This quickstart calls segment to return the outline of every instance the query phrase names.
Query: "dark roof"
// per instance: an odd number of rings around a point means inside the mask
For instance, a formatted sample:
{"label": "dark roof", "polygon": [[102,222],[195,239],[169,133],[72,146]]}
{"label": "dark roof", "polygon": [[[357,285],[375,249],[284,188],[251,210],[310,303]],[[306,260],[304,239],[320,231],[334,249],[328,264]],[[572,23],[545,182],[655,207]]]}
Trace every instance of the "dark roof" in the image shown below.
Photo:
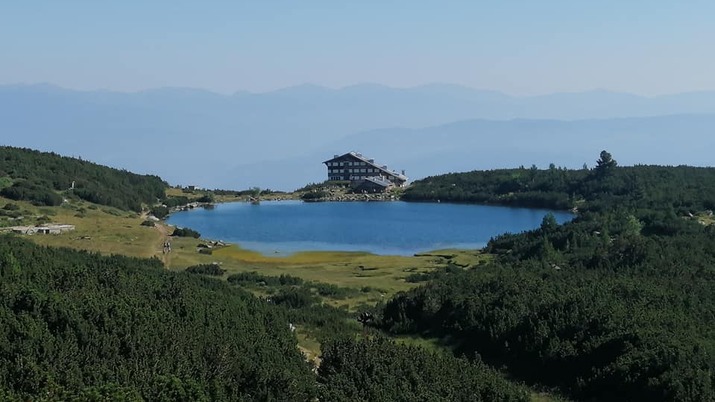
{"label": "dark roof", "polygon": [[365,157],[361,154],[356,152],[349,152],[342,155],[333,158],[323,162],[323,164],[337,160],[342,158],[346,156],[351,156],[362,161],[375,168],[379,169],[383,172],[402,180],[406,181],[409,179],[404,175],[399,173],[393,170],[389,170],[382,166],[381,166],[372,160]]}

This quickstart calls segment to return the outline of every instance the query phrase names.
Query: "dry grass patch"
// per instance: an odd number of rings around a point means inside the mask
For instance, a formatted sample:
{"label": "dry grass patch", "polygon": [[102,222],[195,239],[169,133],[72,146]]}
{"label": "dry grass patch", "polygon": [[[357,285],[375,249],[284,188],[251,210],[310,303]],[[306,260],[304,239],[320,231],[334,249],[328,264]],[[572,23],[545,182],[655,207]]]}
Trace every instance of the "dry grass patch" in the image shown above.
{"label": "dry grass patch", "polygon": [[120,254],[141,257],[151,257],[156,255],[156,246],[161,240],[161,235],[153,228],[141,226],[142,219],[136,213],[118,210],[114,208],[99,206],[79,201],[67,203],[58,207],[36,207],[26,202],[13,201],[0,198],[0,205],[10,202],[19,205],[23,210],[32,213],[16,225],[36,225],[38,216],[47,216],[49,222],[70,224],[75,225],[75,230],[70,232],[57,235],[33,235],[27,237],[37,243],[43,245],[72,248],[109,254]]}

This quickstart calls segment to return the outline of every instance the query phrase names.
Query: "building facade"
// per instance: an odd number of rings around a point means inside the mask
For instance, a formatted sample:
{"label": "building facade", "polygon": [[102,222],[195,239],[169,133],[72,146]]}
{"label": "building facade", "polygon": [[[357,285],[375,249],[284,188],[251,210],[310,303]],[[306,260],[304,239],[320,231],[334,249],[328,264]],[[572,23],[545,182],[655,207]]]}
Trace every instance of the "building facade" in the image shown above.
{"label": "building facade", "polygon": [[409,179],[405,175],[404,170],[400,172],[388,169],[387,165],[379,165],[372,159],[368,158],[357,152],[351,152],[341,155],[335,155],[332,159],[322,162],[328,167],[328,181],[349,181],[353,187],[358,187],[366,185],[376,188],[403,187]]}

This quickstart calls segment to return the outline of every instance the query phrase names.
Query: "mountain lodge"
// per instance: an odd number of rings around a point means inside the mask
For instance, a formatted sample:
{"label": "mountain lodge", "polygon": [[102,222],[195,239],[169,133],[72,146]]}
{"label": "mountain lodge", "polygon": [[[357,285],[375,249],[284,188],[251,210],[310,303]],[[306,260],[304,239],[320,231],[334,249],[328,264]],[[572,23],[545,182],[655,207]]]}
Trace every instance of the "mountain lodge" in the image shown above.
{"label": "mountain lodge", "polygon": [[379,192],[384,191],[392,187],[403,187],[409,179],[405,175],[404,169],[401,173],[393,170],[389,170],[387,166],[377,164],[374,159],[370,159],[357,152],[351,152],[341,155],[336,155],[331,159],[324,162],[328,169],[328,181],[350,181],[352,186],[358,191],[373,192]]}

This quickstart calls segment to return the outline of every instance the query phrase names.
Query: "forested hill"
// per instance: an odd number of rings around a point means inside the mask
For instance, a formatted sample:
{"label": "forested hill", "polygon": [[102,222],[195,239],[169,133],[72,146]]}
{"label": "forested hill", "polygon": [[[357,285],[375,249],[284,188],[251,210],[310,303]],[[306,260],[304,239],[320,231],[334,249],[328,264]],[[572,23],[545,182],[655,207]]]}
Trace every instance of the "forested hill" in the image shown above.
{"label": "forested hill", "polygon": [[569,170],[552,166],[544,171],[535,167],[448,174],[426,178],[415,182],[404,194],[403,199],[410,201],[435,201],[468,202],[557,209],[586,208],[590,210],[605,210],[616,204],[640,209],[661,208],[668,205],[679,213],[684,213],[715,209],[715,168],[650,166],[620,167],[605,150],[594,169]]}
{"label": "forested hill", "polygon": [[222,282],[193,275],[166,272],[158,260],[146,260],[117,256],[107,257],[72,250],[40,247],[22,239],[0,235],[0,400],[122,400],[126,401],[291,400],[311,400],[316,394],[314,378],[287,326],[288,319],[276,308],[238,289],[232,289]]}
{"label": "forested hill", "polygon": [[[75,197],[98,204],[111,206],[126,210],[140,211],[143,203],[151,205],[164,198],[167,185],[157,176],[136,174],[69,157],[22,148],[0,147],[0,195],[12,199],[30,201],[38,205],[60,205],[64,199]],[[74,182],[74,189],[70,188]]]}
{"label": "forested hill", "polygon": [[526,169],[450,175],[427,180],[415,188],[427,189],[431,182],[442,200],[499,201],[516,200],[524,205],[571,206],[575,201],[581,211],[572,222],[560,225],[548,214],[539,229],[519,234],[504,234],[491,240],[485,250],[495,256],[493,262],[470,269],[444,271],[427,284],[393,298],[384,308],[381,326],[392,333],[423,334],[451,339],[462,352],[508,368],[513,375],[529,381],[555,386],[579,400],[630,401],[715,401],[715,227],[711,211],[715,197],[715,169],[648,167],[619,168],[610,155],[603,153],[596,169],[588,171],[530,171]]}
{"label": "forested hill", "polygon": [[[508,381],[487,366],[420,348],[400,345],[373,335],[358,341],[343,310],[316,305],[284,276],[287,284],[270,301],[257,298],[233,284],[190,273],[166,272],[159,261],[115,256],[107,257],[80,251],[42,247],[16,237],[0,235],[0,401],[361,401],[529,401],[527,389]],[[320,369],[316,375],[297,347],[297,338],[289,329],[289,322],[306,325],[310,322],[321,327],[332,340],[325,339]]]}

